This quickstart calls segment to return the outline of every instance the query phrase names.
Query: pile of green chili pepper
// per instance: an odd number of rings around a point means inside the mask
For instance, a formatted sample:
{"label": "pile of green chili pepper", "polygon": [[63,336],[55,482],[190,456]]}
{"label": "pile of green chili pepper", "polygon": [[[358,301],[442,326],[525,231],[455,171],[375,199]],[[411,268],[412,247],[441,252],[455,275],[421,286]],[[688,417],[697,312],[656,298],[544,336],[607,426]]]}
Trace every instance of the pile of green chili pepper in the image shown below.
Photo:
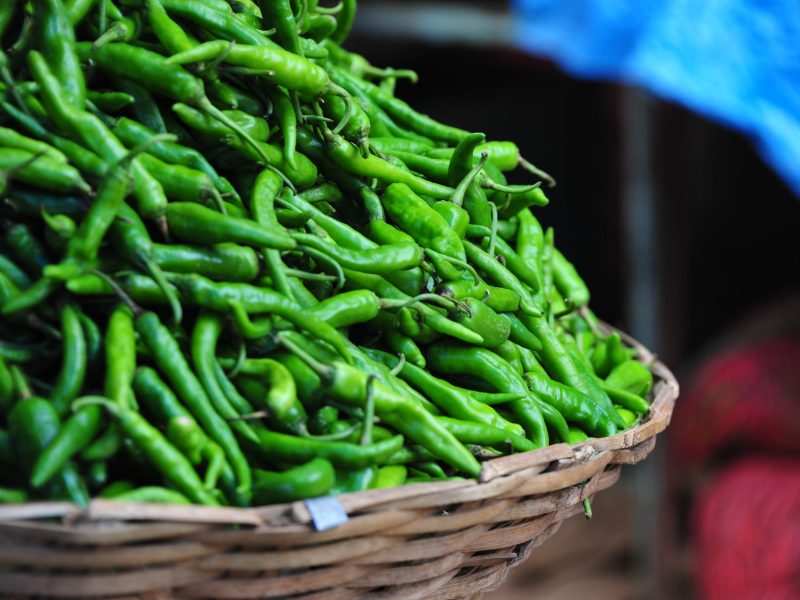
{"label": "pile of green chili pepper", "polygon": [[[93,496],[127,501],[248,506],[479,474],[481,459],[623,431],[647,413],[652,375],[616,334],[604,335],[590,309],[587,287],[532,212],[549,202],[542,187],[555,185],[551,177],[522,158],[516,145],[439,123],[395,96],[395,82],[415,73],[376,66],[341,46],[353,21],[355,0],[323,6],[308,0],[9,0],[0,8],[0,502],[63,498],[84,505]],[[531,185],[508,184],[505,174],[519,167],[531,174]]]}

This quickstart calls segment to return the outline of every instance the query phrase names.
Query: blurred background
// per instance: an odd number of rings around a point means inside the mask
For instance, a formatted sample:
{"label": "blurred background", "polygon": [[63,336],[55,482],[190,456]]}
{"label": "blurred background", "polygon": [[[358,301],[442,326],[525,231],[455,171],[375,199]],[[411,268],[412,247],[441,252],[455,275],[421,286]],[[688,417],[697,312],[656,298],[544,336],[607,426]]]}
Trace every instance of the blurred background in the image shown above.
{"label": "blurred background", "polygon": [[557,178],[550,205],[537,213],[542,222],[555,228],[557,245],[578,267],[592,291],[594,312],[651,347],[677,374],[683,390],[671,427],[647,462],[624,472],[621,483],[597,497],[592,521],[572,519],[489,597],[493,600],[577,598],[800,598],[800,175],[799,137],[800,121],[800,18],[795,3],[726,1],[698,4],[684,1],[642,3],[619,0],[421,1],[360,0],[355,29],[346,47],[369,56],[373,64],[416,69],[421,83],[399,82],[398,94],[418,109],[448,123],[518,143],[524,156]]}

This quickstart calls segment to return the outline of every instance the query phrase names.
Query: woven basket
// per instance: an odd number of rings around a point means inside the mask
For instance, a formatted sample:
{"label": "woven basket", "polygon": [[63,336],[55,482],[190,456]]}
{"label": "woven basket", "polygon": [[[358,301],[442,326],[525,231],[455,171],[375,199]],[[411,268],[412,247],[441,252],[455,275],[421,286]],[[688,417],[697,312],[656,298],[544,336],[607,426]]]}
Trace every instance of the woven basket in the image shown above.
{"label": "woven basket", "polygon": [[[431,599],[480,598],[483,592],[498,587],[513,566],[556,532],[564,519],[583,512],[582,501],[617,482],[623,464],[637,464],[653,450],[657,434],[667,428],[678,393],[677,381],[662,363],[652,364],[656,378],[650,412],[638,426],[613,437],[589,440],[573,447],[563,444],[485,461],[479,480],[426,483],[343,495],[338,498],[350,518],[343,526],[316,532],[304,502],[247,509],[126,504],[96,499],[84,510],[67,503],[50,502],[0,506],[0,595],[4,598],[231,598],[295,598],[328,600]],[[626,337],[646,362],[654,359],[643,346]]]}

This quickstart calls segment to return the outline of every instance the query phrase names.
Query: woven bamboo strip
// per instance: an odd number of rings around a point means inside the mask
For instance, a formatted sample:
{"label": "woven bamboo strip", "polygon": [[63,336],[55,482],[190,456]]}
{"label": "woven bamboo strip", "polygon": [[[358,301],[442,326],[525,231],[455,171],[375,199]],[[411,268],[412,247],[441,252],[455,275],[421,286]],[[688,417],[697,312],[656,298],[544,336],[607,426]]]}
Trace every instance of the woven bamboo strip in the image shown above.
{"label": "woven bamboo strip", "polygon": [[370,564],[393,563],[416,560],[433,559],[449,553],[459,552],[465,547],[483,535],[489,528],[488,524],[479,524],[455,533],[413,540],[400,544],[396,540],[392,547],[382,551],[360,557],[357,562],[361,564]]}
{"label": "woven bamboo strip", "polygon": [[392,588],[376,592],[362,594],[358,596],[358,600],[427,600],[435,590],[439,589],[454,577],[458,573],[459,569],[455,568],[437,577],[405,585],[398,588]]}
{"label": "woven bamboo strip", "polygon": [[315,531],[308,526],[299,524],[276,528],[266,527],[260,529],[239,531],[219,530],[201,532],[191,538],[195,541],[210,544],[229,546],[237,545],[250,548],[263,547],[287,547],[316,544],[380,532],[385,529],[389,529],[419,518],[419,512],[407,510],[391,510],[354,516],[346,523],[336,528],[320,532]]}
{"label": "woven bamboo strip", "polygon": [[213,579],[217,574],[212,572],[204,573],[191,568],[178,567],[171,568],[138,570],[134,572],[118,574],[46,575],[22,573],[0,573],[0,590],[13,590],[16,594],[62,598],[93,598],[151,591],[179,587],[200,581]]}
{"label": "woven bamboo strip", "polygon": [[58,525],[28,521],[0,523],[0,536],[21,536],[27,539],[53,543],[80,545],[104,545],[115,546],[152,540],[160,540],[172,538],[181,538],[208,529],[208,525],[175,523],[140,523],[116,522],[112,528],[106,523],[81,523],[77,525]]}
{"label": "woven bamboo strip", "polygon": [[568,444],[555,444],[535,451],[537,462],[532,464],[531,457],[528,453],[513,454],[497,458],[483,464],[479,479],[482,482],[488,482],[500,476],[506,475],[523,469],[532,472],[538,469],[545,470],[550,463],[555,460],[572,457],[574,452]]}
{"label": "woven bamboo strip", "polygon": [[17,521],[27,519],[62,517],[79,511],[75,505],[65,502],[30,502],[22,504],[10,504],[0,505],[0,522],[5,521]]}
{"label": "woven bamboo strip", "polygon": [[186,597],[209,598],[273,598],[310,592],[333,587],[345,586],[352,581],[360,581],[379,568],[378,566],[338,565],[336,566],[310,570],[269,578],[262,577],[240,578],[231,578],[191,585],[181,590],[181,594]]}
{"label": "woven bamboo strip", "polygon": [[484,592],[494,588],[500,585],[507,575],[508,567],[504,565],[498,565],[466,575],[450,582],[438,590],[435,594],[431,596],[431,600],[452,600],[478,596]]}
{"label": "woven bamboo strip", "polygon": [[314,566],[341,562],[356,558],[366,554],[371,555],[396,544],[396,539],[386,536],[368,536],[317,546],[302,547],[290,550],[267,552],[241,552],[211,556],[197,561],[197,568],[205,570],[216,570],[261,571],[269,569],[289,569]]}
{"label": "woven bamboo strip", "polygon": [[89,520],[134,520],[180,522],[211,524],[221,524],[257,526],[264,525],[263,521],[255,511],[243,511],[237,508],[229,507],[219,507],[147,504],[137,505],[100,499],[91,501],[82,518]]}
{"label": "woven bamboo strip", "polygon": [[18,544],[0,545],[0,565],[15,565],[22,566],[35,564],[38,569],[47,568],[55,568],[67,570],[104,569],[119,567],[144,567],[150,565],[177,563],[210,555],[219,551],[212,547],[190,542],[167,543],[117,548],[112,552],[102,548],[94,550],[77,550],[73,548],[54,549],[28,544],[22,545]]}
{"label": "woven bamboo strip", "polygon": [[407,566],[396,566],[391,569],[383,569],[365,577],[358,581],[358,586],[364,588],[387,586],[409,583],[423,579],[430,579],[441,575],[457,567],[462,566],[467,557],[465,553],[457,552],[432,561],[426,561]]}
{"label": "woven bamboo strip", "polygon": [[444,515],[436,514],[416,520],[400,527],[384,532],[389,535],[409,535],[429,533],[453,531],[481,523],[492,522],[497,515],[502,513],[510,507],[513,501],[509,499],[482,505],[476,509],[464,510],[463,504],[456,512]]}

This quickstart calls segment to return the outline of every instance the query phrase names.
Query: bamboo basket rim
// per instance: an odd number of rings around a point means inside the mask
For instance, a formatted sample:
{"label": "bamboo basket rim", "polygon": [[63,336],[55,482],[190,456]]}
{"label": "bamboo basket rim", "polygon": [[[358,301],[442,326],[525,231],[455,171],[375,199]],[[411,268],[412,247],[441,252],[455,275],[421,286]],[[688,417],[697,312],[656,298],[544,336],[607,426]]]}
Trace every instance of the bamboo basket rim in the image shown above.
{"label": "bamboo basket rim", "polygon": [[[589,476],[602,472],[612,461],[616,464],[635,463],[640,459],[615,456],[618,452],[650,442],[668,426],[680,388],[672,372],[648,349],[626,333],[602,322],[600,327],[606,332],[616,331],[649,367],[657,380],[651,393],[650,411],[636,426],[610,437],[592,438],[573,446],[561,443],[526,452],[508,455],[484,461],[478,479],[408,484],[399,487],[342,494],[337,499],[349,517],[376,510],[381,518],[387,512],[441,505],[441,494],[452,494],[454,503],[484,500],[502,495],[514,494],[514,488],[524,482],[524,490],[519,495],[546,494],[563,488],[559,486],[548,488],[548,478],[553,472],[584,463]],[[227,525],[252,528],[255,532],[283,531],[287,533],[316,532],[304,501],[247,508],[127,503],[95,498],[84,509],[69,502],[47,501],[0,505],[0,532],[23,529],[26,534],[48,536],[80,544],[113,544],[125,538],[125,526],[137,522],[151,522],[160,535],[184,536],[203,531],[207,525]]]}

